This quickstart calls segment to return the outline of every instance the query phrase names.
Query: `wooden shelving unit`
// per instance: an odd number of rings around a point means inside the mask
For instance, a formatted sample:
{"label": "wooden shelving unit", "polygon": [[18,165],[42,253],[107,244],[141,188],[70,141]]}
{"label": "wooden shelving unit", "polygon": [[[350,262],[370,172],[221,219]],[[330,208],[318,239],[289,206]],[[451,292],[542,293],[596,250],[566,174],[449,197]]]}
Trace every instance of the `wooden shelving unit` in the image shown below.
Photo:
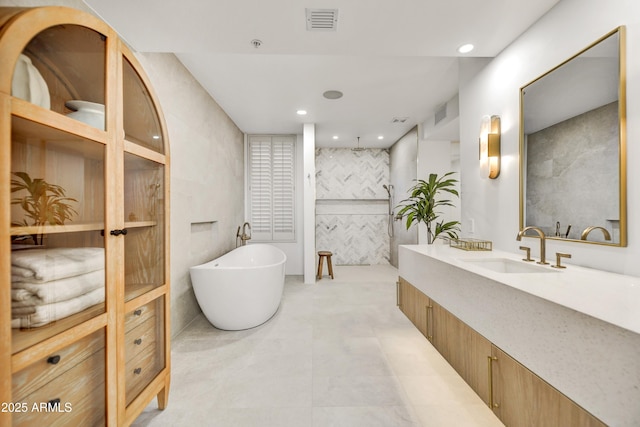
{"label": "wooden shelving unit", "polygon": [[[166,128],[154,91],[135,56],[106,24],[90,14],[63,7],[0,8],[0,402],[25,402],[27,411],[0,412],[0,425],[95,425],[118,426],[130,424],[155,397],[161,410],[167,405],[170,379],[169,192],[169,154]],[[44,215],[35,215],[27,209],[29,192],[10,183],[26,175],[31,180],[39,179],[65,192],[62,196],[73,210],[63,222],[54,222],[55,208],[32,187],[33,202]],[[72,99],[104,105],[104,127],[93,127],[88,121],[74,118],[65,104]],[[52,409],[72,409],[32,412],[33,403],[48,403]],[[35,94],[48,94],[48,104]]]}

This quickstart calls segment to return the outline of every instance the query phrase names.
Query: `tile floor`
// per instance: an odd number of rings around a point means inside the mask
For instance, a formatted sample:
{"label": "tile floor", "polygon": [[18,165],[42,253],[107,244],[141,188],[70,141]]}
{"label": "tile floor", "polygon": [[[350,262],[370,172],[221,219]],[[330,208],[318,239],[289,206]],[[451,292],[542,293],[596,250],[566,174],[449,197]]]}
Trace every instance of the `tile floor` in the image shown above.
{"label": "tile floor", "polygon": [[287,276],[282,304],[275,316],[263,325],[245,331],[223,331],[213,328],[201,314],[174,340],[172,346],[172,381],[168,408],[159,412],[155,400],[135,422],[133,426],[302,427],[344,426],[348,427],[439,426],[503,426],[489,409],[396,307],[396,290],[397,270],[390,266],[335,266],[335,281],[326,276],[315,285],[303,285],[301,277]]}

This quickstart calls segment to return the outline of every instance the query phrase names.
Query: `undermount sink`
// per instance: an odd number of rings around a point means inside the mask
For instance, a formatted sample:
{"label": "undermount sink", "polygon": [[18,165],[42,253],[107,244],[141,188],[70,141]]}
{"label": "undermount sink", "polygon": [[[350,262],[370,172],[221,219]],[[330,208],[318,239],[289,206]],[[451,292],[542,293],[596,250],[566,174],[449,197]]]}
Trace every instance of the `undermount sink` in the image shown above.
{"label": "undermount sink", "polygon": [[531,273],[551,273],[558,272],[558,270],[552,268],[524,262],[525,261],[517,261],[506,258],[483,258],[479,259],[459,259],[462,261],[473,265],[500,273],[510,273],[514,274]]}

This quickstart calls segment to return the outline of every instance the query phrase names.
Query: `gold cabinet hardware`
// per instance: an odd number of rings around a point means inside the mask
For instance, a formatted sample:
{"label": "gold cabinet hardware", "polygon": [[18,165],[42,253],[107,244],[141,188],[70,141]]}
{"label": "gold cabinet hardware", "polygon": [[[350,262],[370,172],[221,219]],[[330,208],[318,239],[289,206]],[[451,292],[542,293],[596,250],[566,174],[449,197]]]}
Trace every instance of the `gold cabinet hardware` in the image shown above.
{"label": "gold cabinet hardware", "polygon": [[493,361],[497,361],[499,358],[489,355],[491,356],[487,356],[488,362],[488,371],[489,401],[488,405],[492,410],[499,407],[499,404],[494,402],[493,395]]}
{"label": "gold cabinet hardware", "polygon": [[396,281],[396,297],[397,301],[396,303],[397,307],[400,307],[400,282],[398,281]]}
{"label": "gold cabinet hardware", "polygon": [[[431,309],[432,311],[433,307],[434,306],[428,305],[426,307],[425,305],[426,313],[426,331],[425,329],[427,339],[431,342],[433,341],[433,334],[429,334],[429,314]],[[433,324],[431,329],[433,330]]]}
{"label": "gold cabinet hardware", "polygon": [[519,249],[525,251],[526,253],[526,258],[521,259],[524,261],[525,261],[529,262],[534,261],[530,256],[531,249],[528,247],[524,246],[520,246]]}
{"label": "gold cabinet hardware", "polygon": [[561,264],[561,258],[571,258],[571,254],[558,252],[556,254],[556,264],[551,266],[554,268],[563,269],[567,267],[562,265]]}

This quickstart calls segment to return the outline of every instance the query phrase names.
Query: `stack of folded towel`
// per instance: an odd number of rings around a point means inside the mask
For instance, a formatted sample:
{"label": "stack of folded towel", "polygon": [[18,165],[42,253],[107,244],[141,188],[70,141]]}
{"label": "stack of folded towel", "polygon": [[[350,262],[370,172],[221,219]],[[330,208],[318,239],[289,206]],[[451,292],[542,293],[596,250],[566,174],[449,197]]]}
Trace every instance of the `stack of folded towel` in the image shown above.
{"label": "stack of folded towel", "polygon": [[93,305],[103,302],[105,298],[105,257],[103,248],[82,248],[31,249],[12,252],[11,264],[12,328],[38,327],[82,311]]}

